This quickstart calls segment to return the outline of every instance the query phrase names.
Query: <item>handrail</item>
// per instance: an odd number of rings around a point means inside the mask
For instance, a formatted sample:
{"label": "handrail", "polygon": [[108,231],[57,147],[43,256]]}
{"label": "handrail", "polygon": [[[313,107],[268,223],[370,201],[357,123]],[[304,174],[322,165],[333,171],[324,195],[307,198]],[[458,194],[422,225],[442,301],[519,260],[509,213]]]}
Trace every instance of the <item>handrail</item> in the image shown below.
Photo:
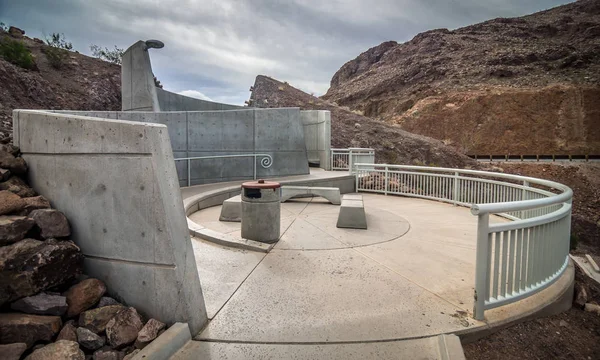
{"label": "handrail", "polygon": [[[516,175],[475,170],[366,163],[355,163],[350,171],[356,175],[356,191],[361,191],[400,195],[443,201],[471,208],[471,214],[478,216],[473,318],[484,321],[484,311],[520,300],[542,290],[556,281],[567,268],[570,243],[571,207],[573,192],[568,186],[552,181]],[[490,214],[497,214],[514,221],[490,224]],[[541,189],[530,185],[538,185],[548,189]]]}
{"label": "handrail", "polygon": [[199,157],[195,157],[177,158],[173,160],[178,161],[187,161],[187,183],[188,187],[191,186],[191,161],[194,160],[225,158],[251,157],[254,157],[253,170],[253,179],[257,179],[257,172],[256,161],[257,157],[263,157],[260,162],[261,166],[266,169],[266,168],[270,168],[273,163],[273,159],[271,155],[267,154],[256,153],[252,154],[245,154],[225,155],[205,156]]}
{"label": "handrail", "polygon": [[371,148],[332,148],[330,152],[330,161],[332,170],[349,170],[350,172],[353,167],[353,163],[358,159],[362,161],[370,161],[375,162],[375,150]]}

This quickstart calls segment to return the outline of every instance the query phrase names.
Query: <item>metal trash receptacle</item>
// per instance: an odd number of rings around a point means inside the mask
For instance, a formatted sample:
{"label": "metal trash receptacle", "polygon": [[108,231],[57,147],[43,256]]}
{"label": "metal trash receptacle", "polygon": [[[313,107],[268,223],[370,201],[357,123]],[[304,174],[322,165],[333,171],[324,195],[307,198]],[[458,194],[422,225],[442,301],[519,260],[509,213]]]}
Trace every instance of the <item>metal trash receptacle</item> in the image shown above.
{"label": "metal trash receptacle", "polygon": [[273,243],[279,240],[280,232],[280,183],[262,180],[248,182],[242,183],[242,199],[241,234],[242,238],[267,243]]}

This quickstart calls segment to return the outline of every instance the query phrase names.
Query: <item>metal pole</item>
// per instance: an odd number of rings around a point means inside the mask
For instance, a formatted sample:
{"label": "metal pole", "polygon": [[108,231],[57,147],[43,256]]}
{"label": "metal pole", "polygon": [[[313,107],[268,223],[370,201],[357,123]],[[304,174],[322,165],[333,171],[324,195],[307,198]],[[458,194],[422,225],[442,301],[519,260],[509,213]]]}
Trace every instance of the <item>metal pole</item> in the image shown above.
{"label": "metal pole", "polygon": [[[523,188],[522,193],[522,201],[527,200],[526,198],[527,196],[527,189]],[[523,219],[524,219],[525,211],[527,210],[521,210],[520,213],[520,218]],[[523,181],[523,186],[525,187],[529,187],[529,182],[527,181]]]}
{"label": "metal pole", "polygon": [[458,194],[458,189],[459,173],[457,172],[455,172],[454,181],[452,198],[454,206],[457,206]]}
{"label": "metal pole", "polygon": [[352,175],[353,172],[353,156],[352,149],[349,149],[349,170]]}
{"label": "metal pole", "polygon": [[384,193],[387,197],[388,191],[389,180],[388,177],[388,167],[386,164],[385,169],[385,188]]}
{"label": "metal pole", "polygon": [[489,213],[478,214],[476,258],[475,281],[474,306],[473,312],[475,320],[484,320],[485,303],[485,299],[488,295],[489,271],[489,265],[488,261],[489,257]]}

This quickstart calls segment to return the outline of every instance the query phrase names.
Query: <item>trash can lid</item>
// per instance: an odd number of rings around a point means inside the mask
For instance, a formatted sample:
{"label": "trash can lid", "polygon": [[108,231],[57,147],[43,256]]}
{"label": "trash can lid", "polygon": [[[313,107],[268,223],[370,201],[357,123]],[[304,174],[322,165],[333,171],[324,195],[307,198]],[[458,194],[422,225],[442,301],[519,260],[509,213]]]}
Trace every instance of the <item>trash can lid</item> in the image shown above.
{"label": "trash can lid", "polygon": [[280,183],[277,182],[267,181],[261,179],[257,181],[245,182],[242,184],[242,188],[259,189],[274,189],[279,188],[281,187]]}

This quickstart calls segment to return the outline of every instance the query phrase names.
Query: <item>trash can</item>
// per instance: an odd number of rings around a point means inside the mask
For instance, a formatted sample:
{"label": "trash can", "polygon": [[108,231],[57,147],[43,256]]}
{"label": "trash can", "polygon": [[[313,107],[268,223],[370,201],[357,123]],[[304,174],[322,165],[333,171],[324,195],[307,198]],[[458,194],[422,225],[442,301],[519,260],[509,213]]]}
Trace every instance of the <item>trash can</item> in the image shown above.
{"label": "trash can", "polygon": [[242,203],[241,226],[241,234],[242,238],[267,243],[274,243],[279,239],[280,233],[280,189],[281,185],[279,183],[262,180],[248,182],[242,183]]}

